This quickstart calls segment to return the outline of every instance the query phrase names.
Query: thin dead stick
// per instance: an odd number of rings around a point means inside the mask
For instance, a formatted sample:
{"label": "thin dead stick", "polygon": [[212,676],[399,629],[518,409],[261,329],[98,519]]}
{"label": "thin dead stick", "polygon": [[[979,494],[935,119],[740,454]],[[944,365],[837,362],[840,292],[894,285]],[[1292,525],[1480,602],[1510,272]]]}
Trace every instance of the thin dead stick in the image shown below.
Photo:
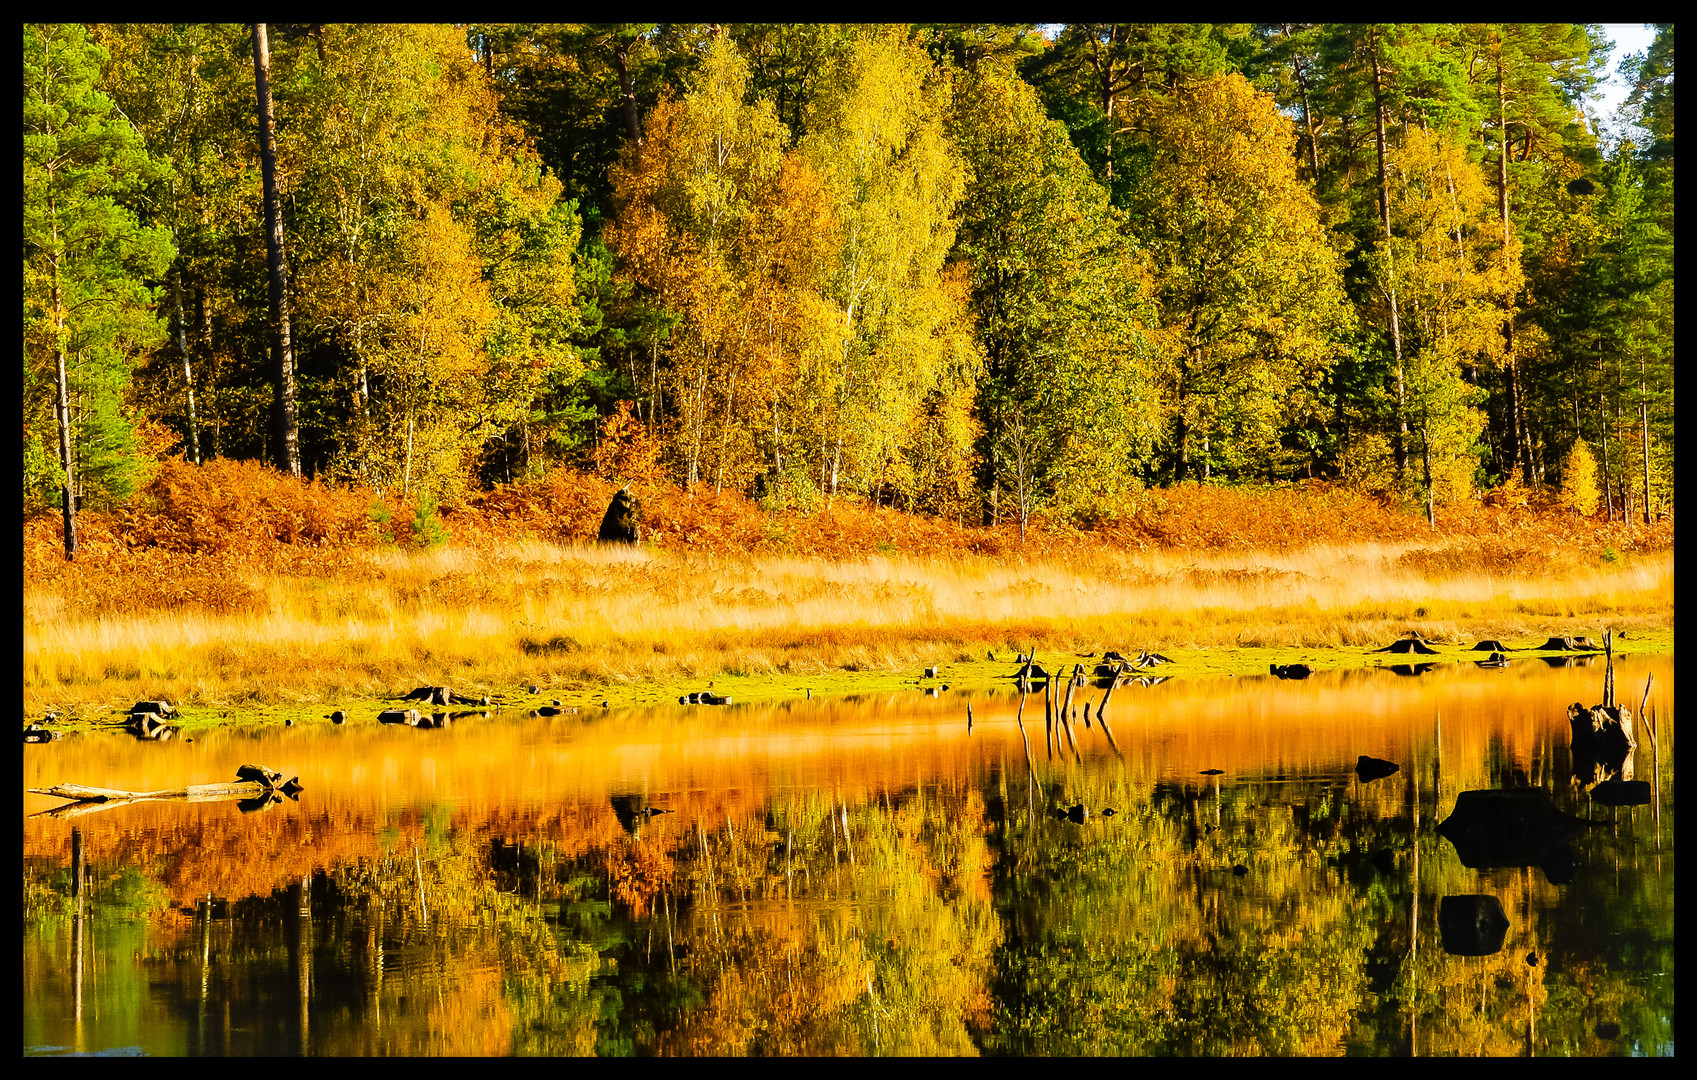
{"label": "thin dead stick", "polygon": [[1110,682],[1102,700],[1096,709],[1096,717],[1098,721],[1103,721],[1104,713],[1114,691],[1117,687],[1122,670],[1122,665],[1116,661],[1110,674]]}
{"label": "thin dead stick", "polygon": [[1016,717],[1021,735],[1028,767],[1028,774],[1034,774],[1034,765],[1031,754],[1030,743],[1023,725],[1023,712],[1026,700],[1026,695],[1022,693],[1020,704]]}
{"label": "thin dead stick", "polygon": [[1055,689],[1053,677],[1046,679],[1044,688],[1045,698],[1045,733],[1046,751],[1048,759],[1052,762],[1054,755],[1054,699]]}
{"label": "thin dead stick", "polygon": [[1116,663],[1109,687],[1101,705],[1097,711],[1097,719],[1110,744],[1117,756],[1123,757],[1112,732],[1111,727],[1105,717],[1104,712],[1109,698],[1118,684],[1121,673],[1121,666]]}
{"label": "thin dead stick", "polygon": [[1070,722],[1070,709],[1072,700],[1076,687],[1076,680],[1078,665],[1075,665],[1073,676],[1068,679],[1065,701],[1061,708],[1061,724],[1076,760],[1079,756],[1075,738]]}
{"label": "thin dead stick", "polygon": [[1645,708],[1653,679],[1653,672],[1647,676],[1647,680],[1638,715],[1643,720],[1651,738],[1653,750],[1657,748],[1657,738],[1654,726],[1645,712]]}

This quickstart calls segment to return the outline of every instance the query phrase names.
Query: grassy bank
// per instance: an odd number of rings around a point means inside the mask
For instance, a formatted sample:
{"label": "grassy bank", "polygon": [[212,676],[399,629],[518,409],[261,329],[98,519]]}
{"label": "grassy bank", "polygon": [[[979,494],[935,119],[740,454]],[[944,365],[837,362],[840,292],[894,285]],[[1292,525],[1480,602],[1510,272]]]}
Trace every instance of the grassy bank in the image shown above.
{"label": "grassy bank", "polygon": [[[607,487],[587,477],[552,489],[508,490],[444,518],[450,541],[424,550],[408,545],[405,511],[374,510],[370,493],[324,489],[233,466],[219,489],[212,470],[167,472],[151,500],[122,515],[84,515],[84,551],[69,565],[53,549],[52,519],[25,523],[24,716],[53,708],[85,714],[159,696],[220,717],[320,713],[355,702],[362,708],[422,684],[446,684],[527,707],[554,699],[585,707],[669,700],[702,687],[754,697],[910,685],[929,664],[959,684],[1005,679],[1016,649],[1051,655],[1148,648],[1175,656],[1174,673],[1239,673],[1301,658],[1319,668],[1383,660],[1367,651],[1410,631],[1465,647],[1483,636],[1519,646],[1610,627],[1670,649],[1673,614],[1672,532],[1542,518],[1534,511],[1479,510],[1435,536],[1421,522],[1329,490],[1261,494],[1191,488],[1153,513],[1086,531],[1038,528],[1021,546],[1016,535],[863,508],[785,517],[724,496],[649,495],[652,540],[642,548],[600,548],[572,531],[593,531]],[[1352,520],[1356,530],[1400,537],[1344,540]]]}

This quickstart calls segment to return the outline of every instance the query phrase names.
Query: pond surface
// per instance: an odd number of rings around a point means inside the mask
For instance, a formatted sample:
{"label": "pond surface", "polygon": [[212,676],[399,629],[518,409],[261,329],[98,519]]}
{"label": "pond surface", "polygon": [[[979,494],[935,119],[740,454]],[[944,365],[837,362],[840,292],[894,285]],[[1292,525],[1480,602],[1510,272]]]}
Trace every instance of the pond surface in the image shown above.
{"label": "pond surface", "polygon": [[[1636,711],[1648,673],[1658,746],[1643,731],[1621,775],[1651,782],[1650,804],[1611,809],[1575,779],[1566,706],[1601,701],[1603,665],[1556,667],[1528,658],[1496,671],[1453,662],[1410,676],[1382,670],[1121,686],[1100,722],[1045,738],[1043,695],[980,692],[536,717],[513,713],[461,716],[440,728],[311,725],[156,742],[94,734],[24,748],[24,788],[71,782],[139,791],[229,780],[248,761],[301,778],[300,798],[246,813],[234,803],[137,803],[69,817],[40,816],[60,801],[24,795],[23,1051],[27,1054],[1023,1054],[1673,1055],[1674,1051],[1674,667],[1671,657],[1619,659],[1616,694]],[[1541,788],[1560,811],[1596,823],[1507,865],[1470,869],[1436,828],[1468,789]],[[1365,782],[1354,771],[1361,754],[1398,763],[1394,775]],[[86,865],[86,886],[73,891],[73,849]]]}

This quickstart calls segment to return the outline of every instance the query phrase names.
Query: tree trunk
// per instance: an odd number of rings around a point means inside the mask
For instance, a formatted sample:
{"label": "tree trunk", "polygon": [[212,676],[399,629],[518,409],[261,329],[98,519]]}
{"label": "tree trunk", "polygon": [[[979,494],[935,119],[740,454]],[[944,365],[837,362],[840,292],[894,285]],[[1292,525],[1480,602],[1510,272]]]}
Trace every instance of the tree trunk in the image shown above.
{"label": "tree trunk", "polygon": [[207,403],[211,418],[212,430],[211,458],[222,456],[222,444],[221,440],[222,424],[217,402],[216,385],[216,370],[213,364],[214,353],[212,320],[204,283],[197,282],[195,293],[200,352],[203,369],[209,380]]}
{"label": "tree trunk", "polygon": [[77,544],[75,521],[74,482],[64,341],[65,337],[63,299],[59,279],[57,258],[53,261],[50,303],[54,311],[55,325],[55,338],[56,382],[55,405],[62,479],[61,489],[63,542],[67,561],[74,561]]}
{"label": "tree trunk", "polygon": [[1606,402],[1606,396],[1599,392],[1599,403],[1600,465],[1603,476],[1603,490],[1607,520],[1614,521],[1614,504],[1608,463],[1607,442],[1608,428]]}
{"label": "tree trunk", "polygon": [[1423,446],[1423,471],[1426,494],[1427,512],[1429,527],[1435,532],[1435,497],[1433,481],[1429,427],[1429,422],[1423,421],[1421,431]]}
{"label": "tree trunk", "polygon": [[642,141],[637,105],[632,81],[629,71],[628,58],[629,50],[634,41],[627,40],[614,46],[613,54],[621,90],[621,112],[624,118],[628,134],[633,143],[640,146]]}
{"label": "tree trunk", "polygon": [[[1518,379],[1518,365],[1514,350],[1514,297],[1505,295],[1503,334],[1507,369],[1509,373],[1511,442],[1524,482],[1531,483],[1534,478],[1529,442],[1524,424],[1524,411]],[[1497,175],[1500,231],[1500,247],[1506,269],[1510,245],[1510,225],[1506,167],[1509,151],[1506,124],[1506,100],[1504,64],[1499,42],[1496,64],[1499,157]]]}
{"label": "tree trunk", "polygon": [[1652,525],[1651,492],[1650,441],[1648,426],[1648,401],[1643,358],[1640,353],[1640,405],[1644,490],[1644,524]]}
{"label": "tree trunk", "polygon": [[1393,455],[1397,479],[1401,481],[1406,472],[1407,458],[1408,425],[1405,413],[1405,379],[1398,299],[1395,283],[1394,255],[1390,251],[1391,233],[1388,197],[1388,178],[1382,69],[1379,58],[1376,32],[1373,38],[1373,77],[1376,137],[1378,192],[1382,238],[1387,247],[1387,255],[1391,257],[1391,278],[1386,289],[1390,313],[1390,325],[1395,371],[1395,395],[1397,407],[1397,429],[1393,436]]}
{"label": "tree trunk", "polygon": [[285,292],[286,264],[281,217],[272,103],[269,84],[270,62],[266,24],[256,23],[253,27],[258,126],[261,152],[268,256],[273,360],[277,374],[276,403],[279,442],[277,452],[277,466],[299,477],[300,470],[294,384],[295,377],[288,306]]}
{"label": "tree trunk", "polygon": [[177,318],[178,342],[182,357],[185,377],[187,404],[187,419],[191,458],[194,464],[201,465],[193,378],[182,293],[182,272],[180,268],[178,273],[172,277],[173,293]]}
{"label": "tree trunk", "polygon": [[1308,143],[1312,181],[1317,190],[1320,180],[1320,168],[1317,152],[1317,145],[1309,99],[1309,86],[1301,57],[1293,56],[1292,60],[1293,72],[1299,88],[1303,119]]}

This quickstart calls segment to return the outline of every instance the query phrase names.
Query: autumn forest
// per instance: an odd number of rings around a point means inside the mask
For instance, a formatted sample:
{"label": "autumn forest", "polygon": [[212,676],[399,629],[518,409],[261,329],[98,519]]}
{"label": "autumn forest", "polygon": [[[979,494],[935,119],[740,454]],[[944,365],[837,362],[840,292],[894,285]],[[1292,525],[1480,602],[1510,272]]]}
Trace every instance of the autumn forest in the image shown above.
{"label": "autumn forest", "polygon": [[24,27],[24,479],[25,515],[123,506],[167,458],[252,460],[325,483],[352,484],[432,512],[561,469],[734,493],[792,512],[853,500],[977,526],[1042,519],[1084,527],[1123,515],[1149,488],[1320,480],[1383,497],[1424,518],[1514,484],[1596,514],[1642,521],[1671,513],[1673,474],[1673,26],[1625,63],[1631,138],[1607,141],[1586,97],[1617,61],[1598,28],[1578,25],[1074,24],[1041,33],[1031,25],[63,25]]}

